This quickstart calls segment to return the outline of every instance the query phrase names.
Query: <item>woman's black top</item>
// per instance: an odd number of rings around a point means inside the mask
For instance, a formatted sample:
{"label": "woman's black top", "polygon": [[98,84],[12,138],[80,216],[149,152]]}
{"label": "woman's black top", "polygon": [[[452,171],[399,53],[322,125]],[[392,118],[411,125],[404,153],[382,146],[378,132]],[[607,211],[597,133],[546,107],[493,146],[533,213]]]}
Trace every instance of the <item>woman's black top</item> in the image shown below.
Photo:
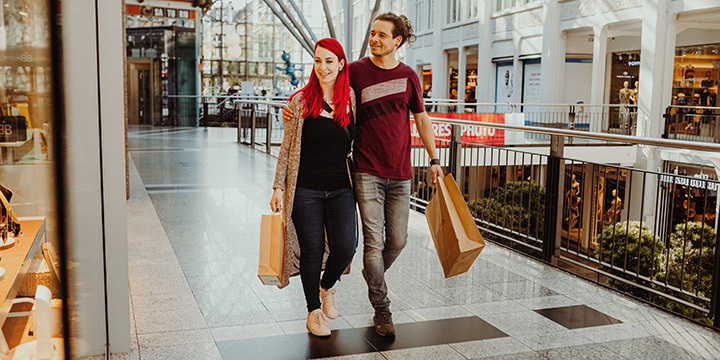
{"label": "woman's black top", "polygon": [[[347,188],[351,188],[346,162],[346,157],[350,150],[351,140],[355,135],[355,128],[354,115],[350,114],[350,123],[347,127],[347,132],[331,118],[321,116],[305,118],[302,133],[300,161],[297,182],[297,186],[308,189],[328,191]],[[329,113],[333,111],[328,104],[324,103],[325,110]]]}

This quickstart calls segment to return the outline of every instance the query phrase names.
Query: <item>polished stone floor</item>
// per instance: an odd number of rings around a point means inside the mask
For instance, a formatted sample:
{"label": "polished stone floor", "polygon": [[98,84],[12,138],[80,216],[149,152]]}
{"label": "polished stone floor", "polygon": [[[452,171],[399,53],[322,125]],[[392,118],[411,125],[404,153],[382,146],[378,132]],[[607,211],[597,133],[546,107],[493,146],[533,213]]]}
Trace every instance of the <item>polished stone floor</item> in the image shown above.
{"label": "polished stone floor", "polygon": [[268,212],[276,158],[238,143],[236,130],[225,128],[133,128],[129,131],[131,193],[128,203],[129,261],[133,350],[128,354],[112,356],[121,359],[294,359],[329,356],[340,359],[703,359],[720,358],[720,334],[640,303],[549,266],[489,243],[468,273],[445,280],[422,214],[411,212],[408,246],[387,275],[392,311],[399,333],[394,341],[376,337],[370,328],[373,310],[360,271],[363,259],[356,254],[352,272],[336,286],[341,317],[330,322],[334,333],[328,340],[308,336],[305,327],[306,310],[299,278],[293,278],[290,286],[282,290],[261,284],[256,275],[257,267],[260,214]]}

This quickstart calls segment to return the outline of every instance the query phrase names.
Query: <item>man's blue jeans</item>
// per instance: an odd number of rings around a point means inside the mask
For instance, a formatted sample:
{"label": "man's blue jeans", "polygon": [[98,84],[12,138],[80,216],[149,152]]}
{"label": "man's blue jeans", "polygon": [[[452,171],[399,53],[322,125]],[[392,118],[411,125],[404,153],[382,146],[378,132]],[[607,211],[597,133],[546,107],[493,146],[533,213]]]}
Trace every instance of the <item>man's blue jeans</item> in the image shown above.
{"label": "man's blue jeans", "polygon": [[[351,261],[357,247],[355,205],[354,195],[352,189],[343,189],[328,191],[314,190],[296,187],[292,217],[297,233],[301,252],[300,261],[300,274],[309,313],[320,307],[319,292],[320,285],[325,289],[331,289]],[[330,251],[321,281],[320,276],[325,248],[325,233]]]}
{"label": "man's blue jeans", "polygon": [[390,302],[387,296],[388,291],[384,276],[385,271],[391,266],[406,245],[409,213],[409,204],[411,192],[411,180],[397,180],[384,178],[364,173],[356,172],[354,177],[355,183],[355,192],[359,207],[362,221],[364,244],[364,267],[370,301],[377,312],[389,311]]}

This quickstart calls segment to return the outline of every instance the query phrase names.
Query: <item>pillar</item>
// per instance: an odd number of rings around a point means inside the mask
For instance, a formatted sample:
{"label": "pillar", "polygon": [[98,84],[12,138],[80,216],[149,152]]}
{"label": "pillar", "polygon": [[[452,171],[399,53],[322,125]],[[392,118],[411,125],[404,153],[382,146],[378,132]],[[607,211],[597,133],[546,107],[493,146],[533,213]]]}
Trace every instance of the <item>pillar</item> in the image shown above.
{"label": "pillar", "polygon": [[[591,100],[590,98],[590,104],[604,104],[605,82],[607,55],[607,37],[608,29],[607,24],[603,26],[596,26],[593,28],[594,34],[593,50]],[[598,132],[602,131],[602,120],[598,120],[591,124],[591,131]]]}
{"label": "pillar", "polygon": [[[466,77],[466,73],[467,53],[466,47],[462,46],[458,50],[458,76],[457,93],[457,97],[458,101],[465,101],[465,89],[467,81]],[[456,108],[458,113],[464,113],[464,105],[460,105]]]}

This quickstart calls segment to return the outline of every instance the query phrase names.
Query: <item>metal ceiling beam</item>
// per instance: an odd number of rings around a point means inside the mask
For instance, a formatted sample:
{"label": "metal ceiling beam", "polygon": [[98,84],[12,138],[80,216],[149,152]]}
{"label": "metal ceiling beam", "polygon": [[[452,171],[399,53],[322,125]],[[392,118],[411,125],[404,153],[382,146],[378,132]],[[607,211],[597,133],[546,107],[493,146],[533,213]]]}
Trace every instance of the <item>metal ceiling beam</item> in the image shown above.
{"label": "metal ceiling beam", "polygon": [[363,58],[365,55],[366,50],[368,46],[370,30],[372,26],[372,24],[379,11],[381,0],[376,0],[368,25],[363,42],[359,58]]}
{"label": "metal ceiling beam", "polygon": [[315,44],[318,40],[305,18],[304,15],[294,0],[289,0],[290,3],[299,17],[305,28],[308,33],[313,41]]}
{"label": "metal ceiling beam", "polygon": [[278,4],[285,15],[290,21],[295,28],[305,41],[313,49],[315,41],[314,41],[307,35],[306,35],[301,26],[296,19],[292,14],[289,8],[285,5],[283,1],[279,0],[274,1]]}
{"label": "metal ceiling beam", "polygon": [[327,0],[322,0],[323,7],[327,24],[329,29],[330,37],[337,40],[337,35],[336,37],[335,29],[332,22],[332,17],[330,13],[328,5]]}
{"label": "metal ceiling beam", "polygon": [[344,0],[344,27],[345,45],[346,57],[348,62],[351,62],[353,60],[352,55],[352,34],[351,32],[353,20],[353,0]]}
{"label": "metal ceiling beam", "polygon": [[312,56],[314,55],[313,49],[304,39],[293,27],[282,15],[269,0],[263,0],[266,4],[281,21],[283,24],[291,33],[306,51]]}

